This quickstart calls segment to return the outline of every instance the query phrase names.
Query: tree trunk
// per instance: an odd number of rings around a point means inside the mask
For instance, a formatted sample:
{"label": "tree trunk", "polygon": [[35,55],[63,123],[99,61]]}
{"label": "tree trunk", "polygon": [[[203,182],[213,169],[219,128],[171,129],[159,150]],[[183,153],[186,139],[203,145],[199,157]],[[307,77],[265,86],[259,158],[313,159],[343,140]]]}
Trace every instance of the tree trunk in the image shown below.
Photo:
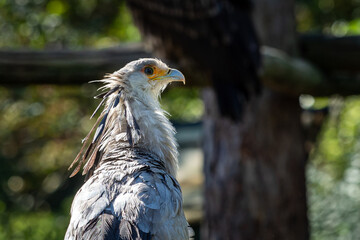
{"label": "tree trunk", "polygon": [[[289,97],[265,88],[259,96],[252,98],[245,108],[244,117],[241,122],[234,122],[224,117],[220,116],[213,90],[209,87],[202,92],[205,105],[204,127],[205,177],[205,213],[201,239],[258,239],[262,240],[273,239],[309,239],[306,200],[305,173],[306,154],[303,147],[303,139],[300,118],[301,110],[299,106],[297,97]],[[293,1],[284,2],[277,0],[268,1],[258,0],[254,2],[257,7],[256,14],[257,24],[260,34],[262,43],[282,49],[291,54],[295,52],[295,35],[293,11]]]}
{"label": "tree trunk", "polygon": [[226,118],[220,117],[215,100],[214,92],[209,87],[203,94],[206,108],[204,120],[204,142],[206,183],[205,188],[205,218],[201,239],[308,239],[306,210],[305,177],[305,156],[299,119],[300,109],[296,100],[265,90],[259,98],[253,100],[247,105],[242,123],[235,123]]}

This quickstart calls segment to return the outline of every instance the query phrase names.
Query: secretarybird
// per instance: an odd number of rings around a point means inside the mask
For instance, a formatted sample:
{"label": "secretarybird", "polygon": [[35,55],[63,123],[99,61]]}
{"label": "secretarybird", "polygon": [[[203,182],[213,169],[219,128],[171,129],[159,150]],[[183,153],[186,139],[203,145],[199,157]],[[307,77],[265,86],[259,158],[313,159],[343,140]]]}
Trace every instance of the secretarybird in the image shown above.
{"label": "secretarybird", "polygon": [[[185,218],[182,206],[182,194],[179,184],[175,178],[178,153],[174,128],[161,108],[158,100],[161,93],[169,83],[176,81],[186,82],[183,74],[178,70],[169,68],[166,64],[157,59],[146,58],[131,62],[120,70],[106,76],[103,80],[98,80],[106,84],[100,89],[107,90],[98,96],[102,100],[93,115],[97,112],[101,105],[106,104],[94,126],[83,141],[83,146],[71,166],[78,164],[71,176],[77,174],[84,162],[83,174],[87,174],[87,180],[77,193],[73,201],[71,209],[71,219],[65,236],[65,240],[80,239],[107,239],[130,240],[136,239],[169,240],[181,240],[188,239],[192,232]],[[91,141],[89,136],[96,131]]]}

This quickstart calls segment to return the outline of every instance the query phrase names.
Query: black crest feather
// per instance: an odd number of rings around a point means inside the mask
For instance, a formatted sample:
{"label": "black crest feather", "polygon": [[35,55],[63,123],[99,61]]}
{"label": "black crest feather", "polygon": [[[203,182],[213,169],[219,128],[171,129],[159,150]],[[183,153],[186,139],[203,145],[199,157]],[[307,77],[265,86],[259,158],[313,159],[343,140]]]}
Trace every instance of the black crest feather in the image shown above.
{"label": "black crest feather", "polygon": [[[95,165],[93,164],[98,162],[101,155],[99,148],[102,134],[103,135],[109,113],[112,108],[117,106],[120,100],[122,90],[120,86],[116,86],[108,91],[100,94],[95,97],[98,98],[102,98],[102,100],[93,113],[90,118],[94,116],[111,94],[117,92],[115,98],[103,112],[101,113],[96,122],[88,134],[83,140],[83,144],[78,154],[70,166],[69,171],[77,162],[78,164],[70,176],[71,177],[77,174],[80,170],[82,165],[87,161],[84,167],[83,174],[84,175]],[[89,145],[89,137],[94,133],[93,139]]]}
{"label": "black crest feather", "polygon": [[[118,85],[96,96],[95,98],[101,98],[101,101],[93,113],[90,118],[93,118],[100,108],[113,94],[116,94],[112,101],[108,105],[102,112],[98,118],[96,122],[88,134],[82,141],[83,144],[78,154],[70,166],[69,171],[77,162],[77,165],[70,176],[71,177],[77,174],[80,170],[82,165],[84,164],[83,175],[87,174],[91,174],[100,161],[102,156],[101,150],[100,148],[104,133],[108,127],[107,126],[108,119],[111,109],[116,108],[119,104],[121,102],[127,126],[127,136],[128,142],[130,146],[134,146],[139,140],[141,136],[140,128],[135,118],[132,113],[132,110],[130,106],[129,101],[123,94],[123,88],[119,85]],[[88,140],[93,133],[93,137],[91,142]],[[119,116],[119,124],[121,121],[121,116]]]}

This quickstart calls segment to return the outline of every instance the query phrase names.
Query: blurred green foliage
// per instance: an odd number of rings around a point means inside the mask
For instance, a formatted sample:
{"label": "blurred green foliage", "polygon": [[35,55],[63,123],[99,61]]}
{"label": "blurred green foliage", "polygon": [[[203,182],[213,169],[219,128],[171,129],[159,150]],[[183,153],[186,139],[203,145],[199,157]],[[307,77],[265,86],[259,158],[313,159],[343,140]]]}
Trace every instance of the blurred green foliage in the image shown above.
{"label": "blurred green foliage", "polygon": [[40,239],[52,240],[63,239],[66,228],[68,223],[70,219],[69,214],[63,213],[63,214],[46,211],[42,211],[40,212],[14,212],[3,214],[0,220],[0,239],[23,240],[42,240]]}
{"label": "blurred green foliage", "polygon": [[[68,223],[70,205],[75,192],[82,183],[80,175],[69,181],[67,168],[79,149],[82,139],[94,123],[89,117],[98,102],[92,99],[97,86],[86,84],[82,86],[54,86],[48,85],[24,87],[0,87],[0,184],[0,239],[62,239]],[[314,108],[330,107],[330,114],[323,126],[315,147],[311,153],[311,158],[308,170],[309,213],[312,231],[312,239],[318,240],[343,239],[355,239],[359,237],[360,210],[360,97],[355,96],[344,99],[339,98],[317,99],[307,107]],[[99,48],[115,46],[124,41],[139,41],[140,37],[123,2],[111,0],[0,0],[0,48],[7,49],[32,48],[39,49],[47,48],[58,49]],[[340,36],[360,33],[360,6],[358,0],[298,0],[296,9],[297,27],[300,32],[318,32]],[[198,89],[175,88],[163,93],[162,103],[174,121],[196,122],[200,120],[203,110]]]}
{"label": "blurred green foliage", "polygon": [[74,48],[95,47],[99,48],[117,45],[123,41],[140,41],[140,35],[137,29],[132,23],[130,13],[126,10],[124,1],[108,0],[0,0],[0,48]]}
{"label": "blurred green foliage", "polygon": [[[360,139],[360,96],[355,96],[344,99],[337,97],[316,99],[312,107],[316,109],[330,107],[330,113],[322,127],[315,147],[310,155],[307,175],[308,183],[309,215],[311,230],[311,240],[329,240],[358,239],[360,235]],[[298,0],[296,8],[297,30],[301,32],[321,33],[335,36],[360,35],[360,2],[356,0]]]}
{"label": "blurred green foliage", "polygon": [[169,116],[172,121],[192,123],[200,121],[204,110],[203,102],[200,98],[199,93],[199,89],[195,89],[181,88],[177,87],[175,88],[171,88],[163,93],[161,102],[163,108],[170,114]]}
{"label": "blurred green foliage", "polygon": [[355,35],[360,34],[360,2],[356,0],[297,0],[296,12],[297,26],[298,31],[303,32],[312,32],[321,33],[338,36],[351,35]]}
{"label": "blurred green foliage", "polygon": [[[0,138],[2,143],[0,147],[0,181],[2,185],[0,192],[0,239],[61,239],[66,227],[70,202],[63,199],[74,194],[74,189],[69,186],[67,167],[76,154],[81,140],[93,123],[89,119],[89,99],[92,103],[90,92],[95,91],[93,87],[85,85],[76,87],[42,86],[33,86],[25,88],[0,88]],[[74,187],[78,186],[82,181],[72,181]]]}
{"label": "blurred green foliage", "polygon": [[[360,96],[353,96],[345,99],[334,97],[328,100],[328,104],[330,108],[330,113],[323,126],[317,141],[317,146],[311,154],[308,170],[309,213],[312,230],[312,239],[319,240],[357,239],[360,234],[360,125]],[[324,103],[324,98],[320,100]]]}

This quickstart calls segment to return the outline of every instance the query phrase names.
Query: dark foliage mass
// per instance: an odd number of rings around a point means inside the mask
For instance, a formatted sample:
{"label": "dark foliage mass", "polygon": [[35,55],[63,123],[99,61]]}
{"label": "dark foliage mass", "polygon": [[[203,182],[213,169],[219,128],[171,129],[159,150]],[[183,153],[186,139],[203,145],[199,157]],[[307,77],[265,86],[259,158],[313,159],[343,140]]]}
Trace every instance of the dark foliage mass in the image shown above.
{"label": "dark foliage mass", "polygon": [[189,0],[183,1],[169,0],[165,1],[155,0],[150,1],[134,0],[128,0],[129,6],[132,11],[135,22],[145,37],[145,41],[152,46],[157,53],[172,60],[180,61],[184,68],[198,69],[199,74],[211,80],[218,97],[220,109],[223,114],[237,120],[241,118],[242,106],[249,97],[259,91],[260,87],[257,72],[260,63],[259,54],[259,48],[250,15],[252,7],[250,1],[226,1],[218,0],[196,1]]}

